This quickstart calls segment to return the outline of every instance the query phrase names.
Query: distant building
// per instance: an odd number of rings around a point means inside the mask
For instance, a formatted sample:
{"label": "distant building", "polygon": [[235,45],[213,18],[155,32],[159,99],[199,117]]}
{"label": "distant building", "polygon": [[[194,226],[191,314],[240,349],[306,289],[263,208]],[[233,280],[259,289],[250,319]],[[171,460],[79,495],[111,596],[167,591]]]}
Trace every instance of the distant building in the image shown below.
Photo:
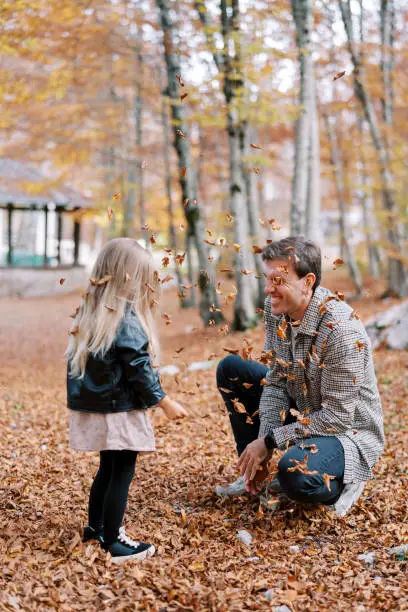
{"label": "distant building", "polygon": [[55,188],[49,185],[49,180],[37,169],[25,163],[4,157],[0,162],[0,267],[42,267],[75,266],[87,263],[90,248],[88,244],[81,239],[81,218],[84,212],[92,207],[90,202],[75,190],[65,186]]}

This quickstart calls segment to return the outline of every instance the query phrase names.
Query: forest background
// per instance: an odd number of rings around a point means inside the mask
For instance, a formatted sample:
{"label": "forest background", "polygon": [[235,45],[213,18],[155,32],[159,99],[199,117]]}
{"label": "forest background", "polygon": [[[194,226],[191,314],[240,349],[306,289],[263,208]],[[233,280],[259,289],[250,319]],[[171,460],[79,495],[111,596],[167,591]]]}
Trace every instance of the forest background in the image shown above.
{"label": "forest background", "polygon": [[[282,612],[323,609],[367,611],[406,609],[408,455],[406,441],[407,351],[378,349],[373,354],[384,411],[387,446],[359,502],[347,516],[340,519],[324,508],[309,510],[289,502],[263,509],[256,498],[219,499],[214,486],[237,478],[232,434],[215,384],[214,364],[228,352],[261,355],[264,337],[259,321],[264,289],[259,254],[266,241],[290,233],[307,235],[323,246],[324,285],[346,296],[363,320],[407,296],[407,13],[403,0],[190,1],[57,0],[5,0],[0,7],[0,137],[2,156],[41,166],[51,187],[69,183],[94,204],[78,213],[102,237],[134,236],[150,247],[161,264],[160,277],[166,290],[161,313],[163,364],[177,366],[178,375],[163,374],[164,389],[189,409],[190,417],[181,423],[169,423],[156,411],[154,415],[158,454],[140,458],[125,525],[136,539],[151,538],[159,553],[146,563],[115,568],[98,547],[80,543],[88,492],[97,467],[97,456],[80,457],[68,448],[64,354],[70,317],[80,298],[79,291],[41,298],[2,298],[0,302],[0,421],[2,440],[0,608],[7,610],[214,610],[218,612],[270,609]],[[254,538],[248,547],[236,537],[244,529]],[[70,273],[64,270],[60,283],[69,289]],[[205,358],[209,370],[190,369]],[[24,186],[35,197],[35,184]],[[335,231],[325,232],[328,219]]]}
{"label": "forest background", "polygon": [[[2,155],[34,162],[46,169],[50,184],[70,183],[92,200],[93,208],[81,212],[105,229],[105,236],[133,235],[155,249],[167,247],[172,252],[163,253],[162,264],[175,270],[182,306],[194,303],[197,277],[201,317],[206,324],[223,318],[216,309],[221,293],[218,274],[226,274],[234,281],[224,297],[235,301],[233,328],[244,329],[253,325],[263,301],[263,283],[259,252],[266,242],[283,232],[304,235],[323,244],[326,219],[334,219],[334,231],[329,238],[333,266],[346,265],[358,296],[364,289],[363,274],[386,281],[385,296],[407,296],[406,102],[407,14],[399,0],[316,2],[301,0],[267,3],[157,1],[27,2],[3,2],[0,87]],[[189,279],[183,279],[179,265],[186,260]],[[38,186],[26,185],[33,194]]]}

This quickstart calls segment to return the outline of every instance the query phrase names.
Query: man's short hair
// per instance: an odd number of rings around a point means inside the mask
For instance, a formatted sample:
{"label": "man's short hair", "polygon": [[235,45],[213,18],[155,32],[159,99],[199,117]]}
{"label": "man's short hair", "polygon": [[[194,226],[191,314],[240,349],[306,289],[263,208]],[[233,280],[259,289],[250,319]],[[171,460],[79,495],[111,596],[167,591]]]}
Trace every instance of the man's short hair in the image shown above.
{"label": "man's short hair", "polygon": [[313,292],[319,286],[321,279],[321,249],[313,242],[306,239],[302,236],[290,236],[280,240],[271,242],[263,249],[262,256],[263,261],[269,261],[279,259],[285,259],[292,263],[294,269],[299,278],[302,278],[309,273],[314,273],[317,278],[312,288]]}

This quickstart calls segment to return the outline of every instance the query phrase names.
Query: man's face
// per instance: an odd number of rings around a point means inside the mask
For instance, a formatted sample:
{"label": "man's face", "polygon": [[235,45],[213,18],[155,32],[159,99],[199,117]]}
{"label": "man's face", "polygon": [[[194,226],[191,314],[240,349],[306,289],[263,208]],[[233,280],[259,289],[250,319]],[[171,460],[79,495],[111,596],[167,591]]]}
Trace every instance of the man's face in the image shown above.
{"label": "man's face", "polygon": [[271,311],[273,315],[287,314],[293,318],[302,318],[312,295],[312,288],[315,280],[315,276],[312,272],[302,278],[298,277],[291,263],[286,260],[271,260],[263,262],[264,271],[266,278],[265,293],[271,297]]}

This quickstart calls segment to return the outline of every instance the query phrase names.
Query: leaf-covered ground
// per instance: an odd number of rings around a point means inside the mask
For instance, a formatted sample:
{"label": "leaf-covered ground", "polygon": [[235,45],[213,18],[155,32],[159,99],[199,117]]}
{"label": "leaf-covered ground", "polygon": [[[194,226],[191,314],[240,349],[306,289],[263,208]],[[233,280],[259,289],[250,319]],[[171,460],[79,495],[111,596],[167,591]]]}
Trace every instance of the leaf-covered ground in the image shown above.
{"label": "leaf-covered ground", "polygon": [[[97,464],[97,454],[79,454],[68,449],[64,351],[70,314],[79,301],[79,293],[46,298],[0,299],[0,336],[1,366],[0,391],[1,463],[0,502],[0,610],[208,610],[225,611],[262,610],[285,604],[292,610],[408,610],[407,561],[388,554],[388,548],[408,542],[408,442],[407,438],[408,360],[407,352],[376,351],[375,362],[384,407],[387,447],[375,471],[376,479],[368,484],[358,505],[344,519],[337,518],[325,509],[306,510],[288,502],[279,510],[257,515],[258,501],[253,498],[218,499],[213,492],[215,486],[237,476],[233,443],[225,411],[215,388],[215,369],[163,378],[163,387],[190,410],[191,417],[181,422],[167,422],[158,410],[154,415],[158,452],[140,457],[129,500],[125,526],[132,537],[154,543],[159,553],[149,561],[113,566],[96,544],[83,545],[80,541],[81,528],[86,522],[87,495]],[[259,356],[263,341],[262,327],[249,333],[226,336],[217,329],[202,330],[196,311],[179,312],[176,295],[165,292],[161,309],[171,315],[172,325],[162,325],[163,362],[184,368],[193,361],[222,358],[224,347],[241,348],[243,337],[250,338]],[[369,296],[354,304],[364,320],[374,311],[389,307]],[[237,530],[247,529],[254,537],[250,549],[237,540]],[[358,555],[375,552],[375,565],[367,565]],[[271,603],[263,595],[270,589]]]}

